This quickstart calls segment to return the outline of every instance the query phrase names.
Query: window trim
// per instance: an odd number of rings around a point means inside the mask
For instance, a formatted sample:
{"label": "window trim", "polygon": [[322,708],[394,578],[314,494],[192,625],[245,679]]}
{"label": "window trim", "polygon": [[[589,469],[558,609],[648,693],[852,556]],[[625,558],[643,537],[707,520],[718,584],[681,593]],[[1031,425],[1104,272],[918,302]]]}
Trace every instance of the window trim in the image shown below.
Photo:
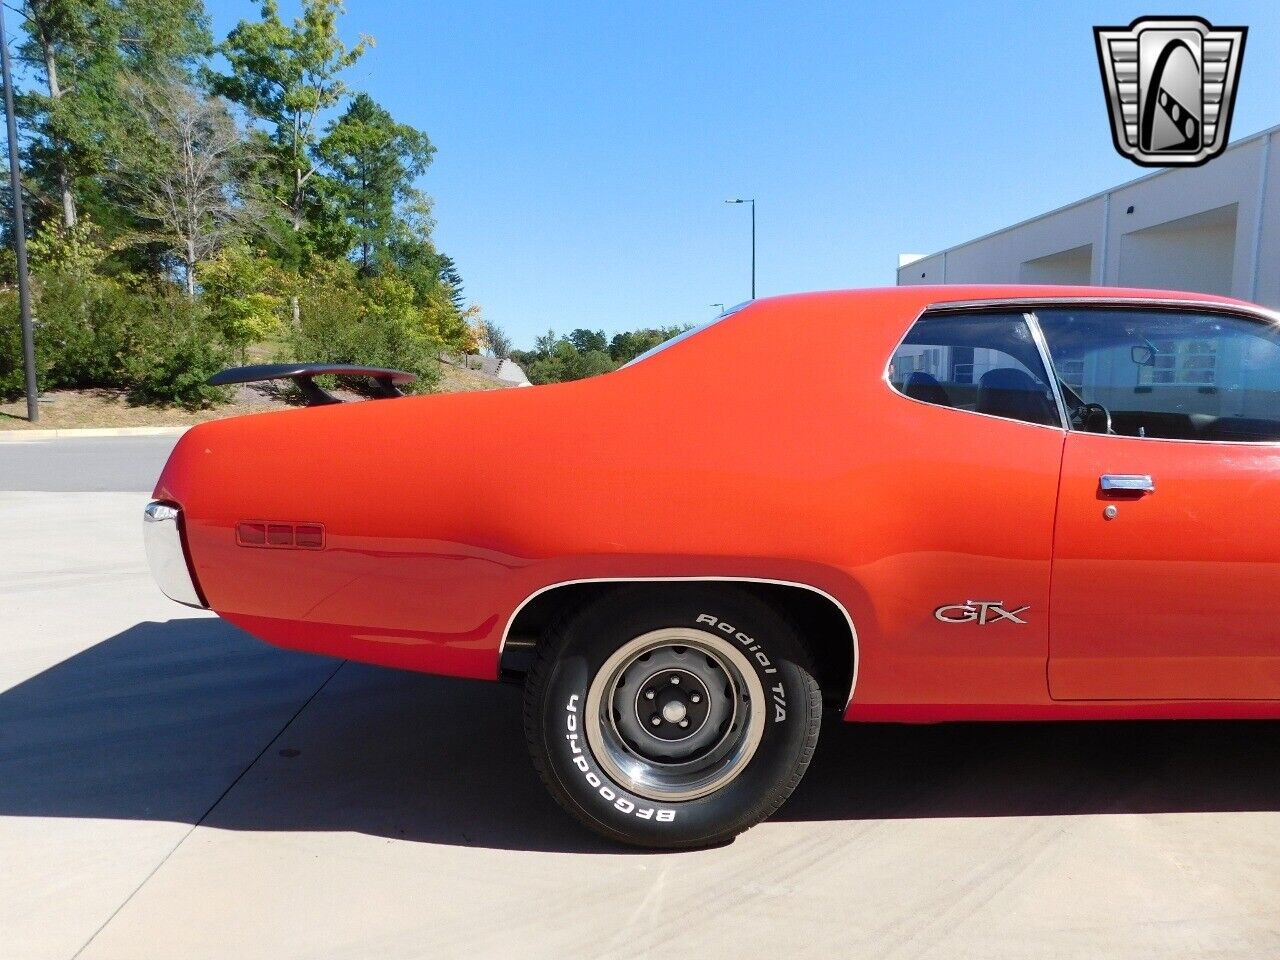
{"label": "window trim", "polygon": [[1029,328],[1040,355],[1041,361],[1049,381],[1049,386],[1056,404],[1062,428],[1068,432],[1072,430],[1069,412],[1062,389],[1060,378],[1047,344],[1047,340],[1040,325],[1038,316],[1034,309],[1023,311],[1023,317]]}
{"label": "window trim", "polygon": [[[954,410],[974,416],[1067,433],[1084,433],[1071,428],[1071,418],[1063,415],[1062,389],[1058,384],[1058,369],[1049,353],[1038,318],[1033,324],[1028,321],[1040,352],[1040,359],[1053,382],[1050,386],[1058,400],[1062,425],[1057,427],[953,407],[942,407],[903,394],[889,379],[889,370],[894,358],[917,323],[929,313],[981,313],[1003,308],[1011,312],[1035,313],[1037,307],[1063,307],[1076,306],[1126,309],[1168,310],[1174,312],[1218,313],[1271,326],[1280,331],[1280,312],[1252,303],[1221,303],[1210,300],[1197,300],[1180,297],[1102,297],[1010,297],[1006,299],[944,300],[928,303],[915,315],[889,353],[881,379],[893,396],[937,410]],[[1185,440],[1175,437],[1131,437],[1120,434],[1091,433],[1083,435],[1118,440],[1139,440],[1149,443],[1196,443],[1208,446],[1248,447],[1254,449],[1280,447],[1280,440]]]}
{"label": "window trim", "polygon": [[[930,305],[921,310],[912,320],[889,354],[882,376],[882,382],[894,396],[937,410],[945,410],[1064,433],[1069,430],[1069,418],[1043,334],[1033,310],[1023,309],[1021,302],[1012,300],[996,301],[959,301],[953,304]],[[907,395],[893,385],[890,372],[895,357],[916,325],[927,316],[966,312],[975,313],[1001,312],[1015,315],[1019,314],[1030,332],[1049,384],[1059,418],[1059,424],[1043,424],[1021,419],[931,403]]]}

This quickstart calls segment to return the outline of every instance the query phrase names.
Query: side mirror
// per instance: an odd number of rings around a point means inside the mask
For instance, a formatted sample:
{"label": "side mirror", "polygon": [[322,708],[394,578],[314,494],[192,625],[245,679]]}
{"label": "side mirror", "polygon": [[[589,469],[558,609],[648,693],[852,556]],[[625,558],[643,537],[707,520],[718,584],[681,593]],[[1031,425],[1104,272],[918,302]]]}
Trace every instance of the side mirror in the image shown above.
{"label": "side mirror", "polygon": [[1131,347],[1131,358],[1133,363],[1139,366],[1154,366],[1154,352],[1150,347],[1143,345],[1136,345]]}

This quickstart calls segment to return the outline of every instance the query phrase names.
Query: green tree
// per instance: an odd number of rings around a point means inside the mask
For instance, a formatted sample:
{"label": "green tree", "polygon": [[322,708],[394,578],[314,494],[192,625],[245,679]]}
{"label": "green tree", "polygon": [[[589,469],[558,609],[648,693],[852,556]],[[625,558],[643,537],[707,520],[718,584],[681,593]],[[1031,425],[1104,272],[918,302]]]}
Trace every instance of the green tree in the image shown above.
{"label": "green tree", "polygon": [[438,279],[449,288],[452,301],[460,311],[463,307],[463,281],[452,258],[444,254],[439,254]]}
{"label": "green tree", "polygon": [[85,200],[97,208],[95,219],[106,225],[114,220],[109,182],[101,175],[148,137],[122,100],[128,81],[162,72],[184,72],[212,47],[201,0],[25,0],[21,9],[26,34],[18,56],[31,69],[37,84],[21,93],[17,108],[28,137],[29,176],[37,202],[35,212],[40,220],[59,207],[64,226],[74,227]]}
{"label": "green tree", "polygon": [[578,328],[566,337],[559,337],[551,330],[535,339],[535,349],[531,351],[512,350],[509,356],[525,368],[531,382],[538,384],[575,380],[610,372],[644,352],[689,329],[688,327],[672,326],[619,332],[606,344],[604,332]]}
{"label": "green tree", "polygon": [[581,328],[573,330],[567,338],[577,351],[584,354],[593,351],[605,352],[607,348],[607,342],[603,331],[592,331]]}
{"label": "green tree", "polygon": [[623,364],[690,328],[679,326],[649,328],[632,331],[625,331],[615,335],[609,343],[608,351],[611,358],[618,364]]}
{"label": "green tree", "polygon": [[414,181],[429,165],[435,150],[425,133],[395,121],[392,115],[365,93],[355,95],[345,113],[332,124],[315,150],[328,173],[335,193],[340,200],[338,206],[354,233],[356,261],[362,275],[369,276],[379,272],[386,266],[387,254],[401,227],[399,208],[402,203],[418,200],[420,195],[413,185]]}
{"label": "green tree", "polygon": [[274,337],[279,331],[283,308],[281,290],[285,282],[278,268],[268,258],[243,243],[226,247],[210,260],[201,272],[201,302],[208,309],[211,320],[233,350],[243,358],[246,346]]}
{"label": "green tree", "polygon": [[342,104],[349,91],[340,75],[361,57],[373,39],[364,36],[349,50],[337,34],[337,19],[343,11],[341,0],[302,0],[302,15],[289,26],[281,18],[276,0],[262,0],[259,21],[240,21],[220,48],[230,67],[230,73],[211,75],[210,82],[215,92],[244,107],[252,117],[264,122],[268,162],[261,167],[265,188],[284,211],[294,233],[304,230],[308,206],[315,196],[313,181],[320,174],[315,149],[318,139],[317,123],[322,112]]}
{"label": "green tree", "polygon": [[481,321],[481,327],[484,342],[494,357],[501,359],[505,359],[511,356],[512,350],[511,340],[503,328],[494,321],[488,319]]}
{"label": "green tree", "polygon": [[136,81],[128,92],[138,116],[152,132],[156,147],[149,157],[133,158],[124,165],[122,187],[132,199],[134,212],[151,228],[141,237],[162,244],[181,265],[189,299],[196,298],[196,268],[225,245],[243,234],[250,219],[247,209],[234,193],[234,170],[242,147],[240,133],[221,99],[209,97],[177,76],[162,76],[152,81]]}
{"label": "green tree", "polygon": [[550,356],[555,350],[560,338],[555,334],[554,329],[549,328],[545,334],[538,336],[535,340],[535,354],[545,357]]}

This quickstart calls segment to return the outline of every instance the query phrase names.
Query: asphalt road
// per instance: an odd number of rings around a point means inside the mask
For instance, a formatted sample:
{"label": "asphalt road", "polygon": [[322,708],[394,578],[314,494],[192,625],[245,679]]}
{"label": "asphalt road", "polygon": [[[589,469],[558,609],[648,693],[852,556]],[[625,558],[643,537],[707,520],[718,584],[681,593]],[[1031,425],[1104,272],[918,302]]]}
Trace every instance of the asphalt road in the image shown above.
{"label": "asphalt road", "polygon": [[127,436],[83,439],[58,439],[0,443],[0,491],[44,491],[75,492],[150,491],[176,442],[178,436]]}
{"label": "asphalt road", "polygon": [[[0,542],[7,564],[0,586],[0,955],[4,960],[261,958],[702,957],[1017,958],[1258,958],[1280,953],[1280,723],[946,725],[927,727],[830,724],[801,788],[773,819],[718,850],[656,855],[614,847],[584,832],[550,801],[524,755],[517,688],[408,674],[273,649],[208,615],[167,602],[150,583],[140,548],[140,514],[160,444],[130,444],[142,481],[131,493],[0,493]],[[45,450],[31,462],[76,470],[83,484],[113,479],[67,453]],[[115,453],[104,456],[117,482],[128,476]]]}

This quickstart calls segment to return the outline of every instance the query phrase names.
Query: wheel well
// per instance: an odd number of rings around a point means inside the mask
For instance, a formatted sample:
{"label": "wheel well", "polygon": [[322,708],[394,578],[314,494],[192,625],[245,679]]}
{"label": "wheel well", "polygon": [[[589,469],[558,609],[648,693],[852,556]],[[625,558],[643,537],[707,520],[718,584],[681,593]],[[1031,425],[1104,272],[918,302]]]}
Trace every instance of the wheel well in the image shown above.
{"label": "wheel well", "polygon": [[520,607],[508,630],[499,665],[500,677],[505,680],[521,682],[531,663],[537,645],[556,618],[623,587],[644,586],[667,598],[676,590],[719,584],[750,592],[782,613],[793,622],[812,653],[818,680],[826,706],[843,709],[849,697],[853,678],[855,651],[855,638],[844,610],[829,596],[801,585],[767,582],[727,580],[690,580],[686,581],[604,581],[563,584],[537,594]]}

